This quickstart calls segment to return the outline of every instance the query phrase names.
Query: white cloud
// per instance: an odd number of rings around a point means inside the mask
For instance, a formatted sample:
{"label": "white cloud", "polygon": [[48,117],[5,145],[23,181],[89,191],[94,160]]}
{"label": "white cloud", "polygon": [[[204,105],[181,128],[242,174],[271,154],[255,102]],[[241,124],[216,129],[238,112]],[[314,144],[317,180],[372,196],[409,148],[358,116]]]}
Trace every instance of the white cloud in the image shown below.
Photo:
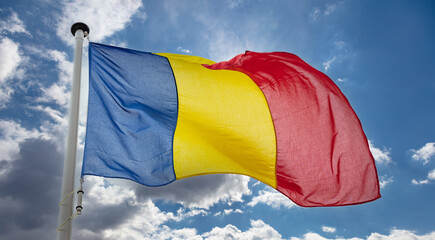
{"label": "white cloud", "polygon": [[15,76],[19,71],[18,67],[22,61],[22,57],[19,50],[19,44],[10,39],[6,37],[1,39],[0,40],[0,108],[4,107],[7,102],[8,102],[13,91],[7,84],[7,80],[8,80]]}
{"label": "white cloud", "polygon": [[117,205],[122,203],[126,201],[136,201],[136,196],[134,191],[130,189],[116,185],[110,184],[110,182],[104,180],[103,178],[90,176],[90,177],[86,178],[87,183],[89,183],[90,187],[86,189],[90,198],[89,201],[100,204],[105,205]]}
{"label": "white cloud", "polygon": [[327,61],[323,63],[324,69],[326,73],[330,68],[332,63],[336,60],[336,56],[334,56]]}
{"label": "white cloud", "polygon": [[196,240],[203,240],[203,238],[199,235],[197,235],[197,230],[193,228],[172,229],[171,230],[168,226],[164,225],[157,232],[152,234],[149,238],[145,238],[147,239],[151,239],[172,240],[179,240],[183,239]]}
{"label": "white cloud", "polygon": [[214,214],[214,216],[227,215],[229,215],[235,213],[242,213],[244,212],[240,209],[224,209],[223,212],[221,211]]}
{"label": "white cloud", "polygon": [[428,173],[428,179],[433,180],[435,180],[435,169],[434,169]]}
{"label": "white cloud", "polygon": [[346,47],[347,45],[347,43],[346,42],[342,40],[337,40],[339,41],[335,41],[334,44],[338,51],[339,50],[343,50],[347,51]]}
{"label": "white cloud", "polygon": [[222,30],[216,30],[216,32],[211,33],[212,36],[206,41],[209,41],[209,53],[211,60],[218,62],[221,61],[227,61],[231,59],[237,55],[243,53],[248,49],[252,49],[253,45],[248,39],[240,38],[236,33],[232,31]]}
{"label": "white cloud", "polygon": [[[291,237],[290,240],[333,240],[323,237],[317,233],[309,232],[305,234],[304,234],[302,238],[295,237]],[[363,239],[357,238],[352,238],[348,240],[361,240]],[[344,238],[340,238],[340,240],[345,240]]]}
{"label": "white cloud", "polygon": [[14,33],[24,33],[28,35],[31,35],[26,29],[25,25],[16,12],[12,11],[11,12],[11,16],[8,18],[4,20],[0,20],[0,34],[7,33],[5,32]]}
{"label": "white cloud", "polygon": [[[154,232],[147,231],[138,224],[135,227],[136,232],[132,231],[130,227],[124,228],[122,230],[122,234],[113,234],[113,231],[109,230],[105,232],[104,237],[106,239],[162,239],[162,240],[169,239],[193,239],[210,240],[233,239],[247,240],[260,239],[270,239],[272,240],[277,239],[281,240],[282,238],[278,232],[269,225],[260,220],[250,220],[251,227],[248,230],[244,232],[238,229],[236,226],[229,224],[224,227],[216,227],[211,230],[200,235],[197,234],[197,230],[193,228],[172,229],[165,225],[161,226]],[[111,235],[107,234],[108,231],[111,231]]]}
{"label": "white cloud", "polygon": [[[176,216],[174,213],[161,211],[151,200],[147,200],[142,203],[133,203],[134,206],[138,206],[139,210],[134,215],[129,217],[128,220],[116,227],[109,228],[102,231],[102,237],[105,239],[115,239],[119,240],[128,239],[202,239],[201,235],[197,235],[197,230],[192,228],[172,229],[165,225],[164,224],[170,221],[176,221],[178,222],[198,215],[205,216],[209,213],[202,209],[187,210],[184,208],[178,209]],[[95,235],[87,231],[80,233],[84,235]]]}
{"label": "white cloud", "polygon": [[68,127],[66,119],[64,117],[63,113],[50,107],[44,107],[39,105],[35,107],[32,107],[33,109],[41,111],[45,113],[54,121],[63,127]]}
{"label": "white cloud", "polygon": [[236,209],[232,212],[234,213],[238,213],[243,214],[243,211],[240,209]]}
{"label": "white cloud", "polygon": [[[333,68],[338,69],[343,73],[344,72],[353,71],[353,65],[355,60],[358,56],[357,52],[352,50],[351,44],[348,43],[342,40],[330,41],[331,48],[330,53],[323,63],[323,71],[326,73],[330,72]],[[349,80],[345,75],[337,78],[337,82],[345,82]]]}
{"label": "white cloud", "polygon": [[1,86],[0,84],[0,109],[6,107],[6,103],[9,102],[11,96],[13,92],[13,89],[8,86]]}
{"label": "white cloud", "polygon": [[390,150],[385,148],[382,150],[374,146],[372,142],[369,139],[369,147],[372,154],[377,164],[388,164],[392,162],[392,160],[390,156],[391,153]]}
{"label": "white cloud", "polygon": [[224,212],[225,215],[231,214],[233,211],[233,209],[225,209]]}
{"label": "white cloud", "polygon": [[282,239],[282,236],[273,228],[269,225],[265,223],[261,220],[251,220],[251,227],[247,231],[243,232],[233,225],[229,224],[222,228],[218,227],[214,228],[209,232],[202,234],[202,238],[209,240],[232,239],[248,240],[249,239]]}
{"label": "white cloud", "polygon": [[163,212],[150,200],[145,201],[145,202],[138,204],[140,210],[133,216],[132,216],[122,224],[116,227],[105,229],[102,233],[104,239],[115,239],[119,240],[128,239],[153,239],[152,236],[153,234],[158,232],[162,224],[170,220],[174,220],[176,218],[173,213],[169,212]]}
{"label": "white cloud", "polygon": [[322,231],[328,233],[334,233],[336,232],[336,228],[327,226],[322,226]]}
{"label": "white cloud", "polygon": [[40,111],[48,115],[50,119],[43,122],[39,127],[42,139],[51,141],[56,145],[57,151],[62,152],[65,146],[64,144],[66,133],[68,129],[68,121],[64,113],[61,112],[50,107],[45,107],[40,105],[29,108]]}
{"label": "white cloud", "polygon": [[373,233],[366,239],[369,240],[403,240],[407,239],[424,240],[431,240],[435,239],[435,231],[424,235],[417,235],[414,231],[395,229],[391,229],[389,235],[384,235],[377,233]]}
{"label": "white cloud", "polygon": [[418,180],[412,179],[412,181],[411,181],[413,185],[419,185],[428,184],[433,180],[435,180],[435,169],[434,169],[430,171],[427,176],[427,179],[422,180]]}
{"label": "white cloud", "polygon": [[261,182],[257,180],[255,180],[256,182],[251,186],[253,187],[259,185]]}
{"label": "white cloud", "polygon": [[[144,185],[135,184],[135,186],[137,193],[140,198],[162,199],[182,204],[184,207],[191,208],[199,208],[208,209],[216,203],[223,203],[230,205],[235,202],[243,202],[242,196],[252,194],[248,186],[250,178],[246,176],[231,174],[218,174],[214,175],[199,176],[178,180],[173,183],[157,188],[142,186]],[[125,184],[134,184],[132,183],[126,182]]]}
{"label": "white cloud", "polygon": [[315,21],[319,19],[320,18],[326,17],[332,14],[337,9],[337,5],[335,4],[327,4],[322,10],[319,8],[314,8],[312,12],[309,15],[312,21]]}
{"label": "white cloud", "polygon": [[[55,62],[58,73],[57,81],[47,88],[40,88],[43,94],[35,100],[37,104],[50,103],[56,103],[61,108],[55,109],[47,106],[37,105],[32,108],[38,110],[46,114],[50,117],[51,121],[48,120],[43,122],[40,128],[44,139],[48,139],[55,143],[58,150],[63,151],[65,138],[68,127],[68,121],[67,114],[69,106],[70,96],[70,92],[72,77],[73,63],[67,60],[68,56],[65,52],[51,49],[40,48],[29,46],[25,49],[47,60]],[[87,115],[82,113],[81,114],[79,132],[80,136],[84,136],[84,130],[83,115]],[[83,99],[79,102],[82,104],[86,104]],[[87,71],[87,67],[83,67],[82,71]],[[88,92],[85,93],[81,92],[81,98]],[[82,91],[84,87],[80,90]]]}
{"label": "white cloud", "polygon": [[[262,33],[257,30],[263,27],[258,23],[253,23],[245,28],[242,35],[240,32],[223,28],[221,22],[215,22],[207,25],[208,29],[208,33],[204,34],[204,38],[208,45],[208,54],[210,59],[216,62],[227,61],[238,55],[246,52],[247,50],[260,52],[267,51],[273,51],[274,47],[274,40],[268,38],[260,34]],[[210,19],[206,16],[202,16],[197,20],[208,22]]]}
{"label": "white cloud", "polygon": [[424,166],[425,165],[430,162],[429,161],[435,154],[435,142],[428,142],[430,143],[426,143],[424,146],[417,150],[411,149],[410,151],[413,153],[412,158],[413,159],[417,161],[423,161]]}
{"label": "white cloud", "polygon": [[244,212],[240,209],[225,209],[224,212],[225,215],[228,215],[234,213],[240,213],[240,214]]}
{"label": "white cloud", "polygon": [[251,193],[248,187],[248,183],[250,178],[246,176],[236,175],[229,175],[225,176],[225,180],[219,186],[216,192],[205,194],[197,194],[196,196],[192,196],[191,195],[189,199],[178,201],[182,204],[190,208],[195,207],[207,209],[215,204],[219,202],[225,202],[229,205],[232,205],[233,202],[242,202],[243,195],[250,195]]}
{"label": "white cloud", "polygon": [[315,8],[310,15],[311,19],[314,21],[316,21],[319,17],[321,14],[321,12],[319,8]]}
{"label": "white cloud", "polygon": [[135,17],[139,19],[142,23],[146,21],[148,17],[147,13],[143,11],[144,12],[139,12],[134,15]]}
{"label": "white cloud", "polygon": [[[41,87],[42,95],[36,99],[36,103],[41,105],[33,106],[32,108],[43,112],[49,116],[52,121],[45,121],[41,126],[41,130],[44,134],[44,138],[52,140],[57,146],[60,152],[64,146],[64,138],[68,128],[68,121],[67,114],[69,110],[69,103],[71,95],[71,88],[73,64],[72,62],[68,61],[68,57],[65,52],[52,49],[47,49],[42,46],[37,46],[27,45],[25,48],[26,52],[40,58],[55,62],[56,69],[58,74],[56,81],[46,88]],[[87,49],[85,48],[83,52],[81,75],[80,104],[80,113],[78,134],[80,141],[78,141],[78,150],[83,149],[85,131],[87,107],[88,87],[88,70]],[[54,109],[50,107],[44,106],[44,103],[56,103],[60,108]]]}
{"label": "white cloud", "polygon": [[385,175],[383,176],[381,176],[380,179],[380,187],[381,189],[386,187],[388,185],[393,182],[393,177],[389,177],[389,178]]}
{"label": "white cloud", "polygon": [[[138,0],[96,0],[92,1],[84,0],[75,0],[66,3],[63,8],[62,16],[58,19],[57,30],[57,35],[68,44],[72,46],[74,42],[74,39],[71,35],[70,31],[71,25],[77,22],[84,22],[90,27],[90,38],[94,41],[99,42],[119,31],[125,28],[127,24],[131,21],[132,17],[142,5],[142,1]],[[140,14],[141,19],[147,16],[142,14]]]}
{"label": "white cloud", "polygon": [[411,183],[414,185],[421,185],[428,184],[429,182],[429,180],[428,179],[417,181],[419,180],[412,179]]}
{"label": "white cloud", "polygon": [[209,215],[209,212],[208,212],[203,209],[191,209],[181,208],[177,211],[177,215],[174,219],[174,220],[179,221],[181,221],[185,219],[186,218],[188,218],[200,215],[202,216],[206,216]]}
{"label": "white cloud", "polygon": [[327,16],[334,12],[335,11],[337,6],[333,4],[328,4],[326,7],[326,8],[323,13],[326,17]]}
{"label": "white cloud", "polygon": [[[38,131],[34,129],[28,130],[22,127],[19,123],[12,121],[4,120],[0,120],[0,160],[7,161],[12,161],[16,156],[20,150],[19,144],[28,139],[36,138],[42,135]],[[7,167],[0,170],[0,175],[7,171]]]}
{"label": "white cloud", "polygon": [[[424,235],[417,235],[415,232],[407,230],[403,230],[395,229],[390,230],[390,231],[389,235],[385,235],[377,233],[372,233],[366,238],[364,239],[369,240],[406,240],[410,239],[415,240],[431,240],[435,239],[435,231]],[[302,238],[294,237],[289,238],[292,240],[331,240],[333,239],[326,238],[316,233],[310,232],[305,234],[304,234]],[[336,238],[334,239],[345,240],[364,240],[361,238],[354,237],[348,238],[343,238],[339,237],[341,238]]]}
{"label": "white cloud", "polygon": [[244,2],[244,0],[227,0],[228,4],[228,6],[231,10],[232,9],[238,6]]}
{"label": "white cloud", "polygon": [[288,198],[281,193],[277,191],[273,190],[274,191],[269,191],[261,190],[258,196],[253,197],[253,199],[247,205],[252,207],[260,203],[265,204],[272,207],[278,209],[282,207],[280,206],[287,208],[292,208],[296,206],[296,204]]}
{"label": "white cloud", "polygon": [[47,50],[46,58],[56,62],[56,66],[58,70],[58,81],[49,87],[41,90],[44,92],[44,96],[38,100],[44,102],[49,102],[53,101],[62,107],[66,108],[69,102],[70,94],[70,84],[72,80],[72,73],[73,63],[67,60],[67,53],[55,50]]}
{"label": "white cloud", "polygon": [[178,52],[185,54],[192,54],[192,51],[188,49],[182,48],[184,47],[179,46],[177,49]]}

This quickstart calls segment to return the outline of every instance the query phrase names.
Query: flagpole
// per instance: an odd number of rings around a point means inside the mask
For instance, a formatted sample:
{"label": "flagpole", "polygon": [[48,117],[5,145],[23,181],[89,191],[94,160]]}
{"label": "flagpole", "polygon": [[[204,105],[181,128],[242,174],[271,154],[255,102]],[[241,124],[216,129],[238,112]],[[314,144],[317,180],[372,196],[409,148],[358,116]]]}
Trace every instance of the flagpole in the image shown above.
{"label": "flagpole", "polygon": [[81,78],[82,52],[84,38],[89,32],[89,27],[83,23],[77,22],[72,25],[71,32],[75,38],[75,48],[73,68],[73,73],[69,119],[68,132],[65,152],[63,173],[61,195],[61,201],[58,220],[59,226],[57,238],[59,240],[71,240],[71,234],[73,210],[73,205],[74,195],[69,193],[74,192],[74,182],[75,166],[77,142],[79,111],[80,82]]}

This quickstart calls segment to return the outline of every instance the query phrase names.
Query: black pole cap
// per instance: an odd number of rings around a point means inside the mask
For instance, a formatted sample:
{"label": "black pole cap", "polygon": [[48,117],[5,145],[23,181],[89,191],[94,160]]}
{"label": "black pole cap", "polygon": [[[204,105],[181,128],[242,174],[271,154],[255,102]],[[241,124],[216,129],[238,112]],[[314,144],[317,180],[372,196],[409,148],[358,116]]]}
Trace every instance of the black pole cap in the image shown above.
{"label": "black pole cap", "polygon": [[74,23],[71,27],[71,32],[74,37],[76,32],[76,31],[80,29],[84,32],[87,32],[89,35],[90,30],[88,26],[84,23],[80,22],[78,22]]}

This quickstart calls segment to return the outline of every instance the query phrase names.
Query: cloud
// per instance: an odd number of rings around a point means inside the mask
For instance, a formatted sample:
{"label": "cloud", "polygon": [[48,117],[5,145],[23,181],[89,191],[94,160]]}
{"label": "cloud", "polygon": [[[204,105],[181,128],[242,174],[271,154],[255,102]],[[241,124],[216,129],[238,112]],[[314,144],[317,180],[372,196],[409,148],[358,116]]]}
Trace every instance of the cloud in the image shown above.
{"label": "cloud", "polygon": [[253,197],[251,201],[246,205],[253,207],[258,204],[260,203],[265,204],[274,208],[278,209],[282,207],[289,208],[289,209],[294,207],[297,205],[281,193],[277,191],[273,190],[274,191],[270,190],[264,191],[266,190],[261,190],[258,196]]}
{"label": "cloud", "polygon": [[225,209],[224,211],[224,215],[228,215],[234,213],[243,213],[243,211],[239,209],[234,209],[236,210],[232,209]]}
{"label": "cloud", "polygon": [[411,183],[414,185],[421,185],[428,184],[429,182],[429,180],[427,179],[418,181],[414,179],[412,179]]}
{"label": "cloud", "polygon": [[[82,239],[168,239],[173,239],[177,237],[185,239],[196,236],[197,232],[196,229],[171,229],[164,224],[173,221],[177,222],[200,215],[205,217],[209,213],[201,209],[188,210],[181,208],[175,213],[162,211],[149,199],[142,202],[131,202],[125,205],[129,208],[135,211],[128,211],[128,214],[120,213],[117,209],[124,209],[120,203],[109,207],[98,206],[99,210],[110,212],[114,208],[117,213],[107,215],[108,218],[118,218],[117,212],[121,214],[122,221],[117,221],[113,224],[101,226],[88,225],[89,222],[95,221],[94,216],[89,216],[81,221],[79,228],[78,236]],[[94,212],[98,209],[91,209],[90,211]],[[102,216],[96,216],[101,219]],[[107,223],[106,220],[101,222]]]}
{"label": "cloud", "polygon": [[242,202],[242,196],[251,194],[248,184],[250,178],[246,176],[226,174],[217,174],[213,175],[209,175],[193,177],[182,179],[161,187],[155,188],[132,183],[134,187],[139,200],[151,198],[152,199],[162,199],[168,201],[179,203],[188,208],[202,208],[207,209],[217,203],[222,202],[230,205],[234,202]]}
{"label": "cloud", "polygon": [[10,39],[6,37],[1,39],[0,40],[0,108],[6,107],[5,104],[9,101],[10,97],[14,90],[7,85],[7,80],[11,79],[19,72],[18,68],[23,60],[23,59],[19,50],[19,44]]}
{"label": "cloud", "polygon": [[230,31],[221,29],[221,30],[217,29],[216,32],[212,32],[210,38],[206,41],[209,41],[209,53],[211,60],[218,62],[221,61],[226,61],[231,59],[237,55],[243,53],[247,50],[253,48],[252,43],[248,39],[240,38],[234,31]]}
{"label": "cloud", "polygon": [[174,220],[176,218],[172,212],[162,212],[150,199],[142,203],[137,204],[137,210],[136,214],[132,215],[121,224],[115,227],[107,228],[102,231],[103,239],[133,239],[150,238],[150,234],[157,232],[162,224],[170,220]]}
{"label": "cloud", "polygon": [[126,188],[120,187],[119,185],[115,185],[111,184],[103,178],[95,177],[89,176],[91,177],[86,178],[87,183],[91,186],[87,189],[88,195],[86,196],[92,199],[87,200],[93,204],[101,204],[105,206],[109,205],[118,205],[123,203],[126,201],[136,201],[136,196],[133,190]]}
{"label": "cloud", "polygon": [[60,193],[60,172],[62,155],[58,152],[52,143],[48,141],[39,139],[31,139],[23,141],[19,145],[19,150],[14,161],[8,162],[9,170],[6,174],[0,174],[0,211],[3,215],[0,219],[0,239],[13,239],[17,240],[26,239],[50,239],[55,237],[55,233],[54,228],[57,224],[58,204]]}
{"label": "cloud", "polygon": [[201,209],[192,209],[180,208],[176,213],[163,211],[156,206],[150,199],[140,202],[131,202],[122,204],[107,206],[103,206],[96,204],[89,205],[89,215],[82,217],[78,223],[77,232],[78,239],[178,239],[192,239],[191,237],[198,237],[196,229],[172,229],[163,224],[173,222],[179,222],[197,216],[205,216],[209,213]]}
{"label": "cloud", "polygon": [[322,231],[328,233],[334,233],[336,232],[336,228],[327,226],[322,226]]}
{"label": "cloud", "polygon": [[[64,145],[64,139],[68,126],[68,120],[67,116],[71,94],[71,87],[73,62],[68,60],[68,56],[66,52],[53,49],[48,49],[42,46],[26,45],[24,47],[26,52],[38,58],[49,61],[50,65],[55,66],[54,70],[57,71],[57,77],[53,83],[46,87],[36,84],[42,94],[36,97],[34,104],[38,104],[29,107],[30,109],[40,111],[46,114],[49,118],[49,120],[44,121],[40,127],[45,139],[51,139],[62,149]],[[80,107],[78,136],[79,134],[78,149],[83,149],[87,110],[88,84],[88,77],[89,73],[86,47],[83,52],[81,75],[80,96]]]}
{"label": "cloud", "polygon": [[431,180],[435,180],[435,169],[434,169],[428,173],[428,179]]}
{"label": "cloud", "polygon": [[321,14],[321,12],[319,8],[315,8],[310,14],[310,18],[314,21],[316,21],[319,17]]}
{"label": "cloud", "polygon": [[[74,39],[71,35],[70,31],[71,25],[77,22],[84,22],[90,27],[90,38],[94,41],[99,42],[119,31],[125,28],[127,24],[131,21],[132,17],[142,5],[142,1],[138,0],[97,0],[93,1],[81,0],[75,0],[66,3],[63,7],[62,14],[59,18],[57,24],[57,35],[66,43],[71,46],[74,44]],[[141,16],[143,19],[143,13]]]}
{"label": "cloud", "polygon": [[220,216],[229,215],[234,213],[238,213],[242,214],[244,212],[240,209],[225,209],[222,211],[220,211],[214,214],[214,216]]}
{"label": "cloud", "polygon": [[243,232],[233,225],[229,224],[222,228],[218,227],[214,228],[209,232],[202,234],[202,238],[210,240],[229,239],[239,239],[243,240],[254,239],[282,239],[282,236],[273,228],[269,225],[265,223],[261,220],[250,220],[251,227],[247,231]]}
{"label": "cloud", "polygon": [[154,239],[171,240],[173,239],[178,240],[184,239],[195,240],[203,240],[203,238],[199,235],[197,235],[197,230],[193,228],[172,229],[171,229],[167,226],[162,226],[161,230],[157,231],[159,232],[154,233],[150,239]]}
{"label": "cloud", "polygon": [[[85,176],[85,186],[84,211],[80,219],[77,229],[81,229],[77,234],[80,239],[140,239],[144,238],[155,239],[166,239],[199,237],[195,229],[182,229],[174,230],[163,225],[171,221],[179,222],[197,216],[205,216],[210,213],[205,210],[219,202],[230,204],[236,201],[241,202],[243,195],[251,194],[248,187],[249,177],[237,175],[210,175],[180,180],[168,185],[156,188],[148,187],[124,180]],[[174,213],[161,211],[152,201],[155,200],[169,201],[182,204],[181,208]]]}
{"label": "cloud", "polygon": [[56,62],[56,67],[58,70],[58,81],[51,85],[50,87],[42,89],[44,95],[38,100],[41,102],[53,102],[66,109],[69,103],[70,93],[70,85],[72,78],[73,63],[67,60],[67,54],[64,52],[56,50],[46,50],[46,58],[52,61]]}
{"label": "cloud", "polygon": [[378,148],[373,145],[372,141],[369,140],[369,147],[372,154],[377,164],[382,164],[386,165],[392,162],[392,160],[390,156],[391,153],[390,150],[385,148],[382,150]]}
{"label": "cloud", "polygon": [[344,74],[354,71],[354,63],[358,56],[357,51],[354,51],[349,43],[342,40],[332,40],[327,43],[330,45],[329,55],[322,64],[323,66],[323,71],[326,73],[331,74],[331,76],[339,82],[344,82],[349,80]]}
{"label": "cloud", "polygon": [[314,8],[312,12],[309,15],[312,21],[317,21],[318,19],[326,17],[332,14],[337,9],[337,5],[335,4],[327,4],[326,6],[321,9],[322,8]]}
{"label": "cloud", "polygon": [[209,212],[208,212],[203,209],[191,209],[181,208],[177,211],[177,215],[175,219],[177,221],[181,221],[185,219],[186,218],[188,218],[200,215],[201,216],[205,216],[209,215]]}
{"label": "cloud", "polygon": [[427,142],[424,146],[417,150],[411,149],[410,151],[413,153],[412,158],[414,160],[423,162],[423,165],[426,165],[435,154],[435,142],[429,142],[428,144]]}
{"label": "cloud", "polygon": [[392,183],[393,181],[393,177],[389,177],[389,178],[385,175],[383,176],[381,176],[380,179],[380,187],[381,189],[384,188],[388,185]]}
{"label": "cloud", "polygon": [[337,6],[334,4],[328,4],[323,12],[324,15],[327,16],[334,12],[335,11]]}
{"label": "cloud", "polygon": [[232,9],[237,7],[244,2],[244,0],[227,0],[228,6],[231,10]]}
{"label": "cloud", "polygon": [[[254,51],[271,51],[274,47],[274,40],[261,35],[261,32],[262,26],[260,26],[254,21],[252,24],[241,31],[230,30],[222,27],[220,23],[210,24],[208,27],[210,28],[208,34],[205,35],[205,40],[208,44],[208,54],[211,60],[218,62],[221,61],[227,61],[239,54],[245,53],[247,50]],[[205,21],[209,21],[208,17]]]}
{"label": "cloud", "polygon": [[[20,144],[29,139],[33,138],[37,138],[42,135],[38,131],[34,129],[28,130],[24,128],[18,123],[14,121],[6,120],[0,120],[0,161],[13,161],[17,157],[20,150]],[[6,170],[5,168],[0,168],[0,174]]]}
{"label": "cloud", "polygon": [[338,57],[334,56],[327,61],[323,63],[324,69],[326,73],[329,69],[330,69],[331,65],[337,58]]}
{"label": "cloud", "polygon": [[427,178],[423,180],[418,180],[420,181],[413,179],[411,180],[413,181],[411,181],[413,185],[421,185],[428,184],[433,180],[435,180],[435,169],[432,170],[428,173]]}
{"label": "cloud", "polygon": [[383,240],[404,239],[409,239],[428,240],[435,239],[435,231],[424,235],[417,235],[414,231],[395,229],[391,229],[389,235],[385,235],[377,233],[373,233],[366,239],[369,240]]}
{"label": "cloud", "polygon": [[4,20],[0,20],[0,34],[9,33],[23,33],[28,35],[31,36],[31,34],[27,31],[24,23],[19,17],[17,13],[13,11],[11,11],[11,13],[10,17]]}
{"label": "cloud", "polygon": [[180,45],[177,49],[178,52],[185,54],[192,54],[192,51],[188,49],[182,48]]}
{"label": "cloud", "polygon": [[[435,231],[424,235],[417,235],[415,232],[407,230],[403,230],[395,229],[390,230],[390,231],[389,235],[385,235],[377,233],[372,233],[366,238],[364,239],[369,240],[399,240],[404,239],[427,240],[431,240],[435,238]],[[296,237],[292,237],[289,239],[294,240],[331,240],[333,239],[326,238],[318,234],[318,233],[309,232],[305,234],[300,238]],[[361,238],[354,237],[348,238],[343,238],[339,237],[341,238],[336,238],[334,239],[347,240],[364,240]]]}
{"label": "cloud", "polygon": [[[49,139],[56,144],[58,151],[62,150],[64,146],[64,142],[68,126],[67,112],[68,112],[70,97],[73,63],[67,60],[68,56],[65,52],[51,49],[40,48],[29,46],[25,48],[31,53],[55,63],[56,68],[58,75],[56,81],[47,87],[40,87],[41,93],[43,94],[36,98],[34,103],[39,105],[30,106],[31,109],[43,112],[49,117],[49,120],[44,121],[40,126],[40,131],[44,139]],[[81,93],[81,97],[86,93]],[[83,104],[83,100],[79,102]],[[54,103],[58,106],[53,106]]]}

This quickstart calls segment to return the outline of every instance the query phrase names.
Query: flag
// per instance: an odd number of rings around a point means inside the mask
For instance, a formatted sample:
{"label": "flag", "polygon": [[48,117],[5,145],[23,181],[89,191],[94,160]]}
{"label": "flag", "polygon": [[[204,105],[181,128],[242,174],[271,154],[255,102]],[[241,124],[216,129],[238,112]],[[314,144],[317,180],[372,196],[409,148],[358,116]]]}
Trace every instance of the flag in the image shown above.
{"label": "flag", "polygon": [[90,77],[88,115],[82,175],[91,175],[129,179],[148,186],[161,186],[183,178],[200,175],[230,173],[250,176],[278,190],[300,206],[342,206],[372,201],[380,197],[376,167],[360,122],[343,93],[326,75],[315,69],[293,54],[282,52],[258,53],[249,51],[225,62],[218,63],[196,56],[173,54],[155,54],[93,43],[89,44],[89,67]]}

